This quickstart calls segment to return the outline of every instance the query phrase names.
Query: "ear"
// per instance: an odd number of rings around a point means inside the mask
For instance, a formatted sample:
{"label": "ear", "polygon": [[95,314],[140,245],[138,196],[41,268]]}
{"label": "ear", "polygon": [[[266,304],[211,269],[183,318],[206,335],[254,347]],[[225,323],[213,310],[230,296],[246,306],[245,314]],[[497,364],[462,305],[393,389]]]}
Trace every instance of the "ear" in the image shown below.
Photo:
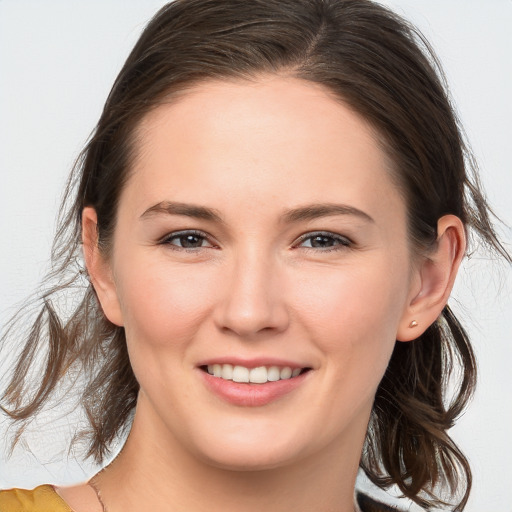
{"label": "ear", "polygon": [[112,273],[111,266],[99,249],[98,242],[97,215],[93,207],[84,207],[82,214],[82,233],[83,253],[86,266],[89,276],[105,315],[114,325],[123,326],[122,314]]}
{"label": "ear", "polygon": [[419,263],[412,280],[413,284],[407,306],[398,328],[397,341],[410,341],[419,337],[429,326],[435,322],[440,315],[447,302],[454,284],[457,272],[465,252],[466,246],[465,230],[461,220],[453,215],[447,215],[439,218],[437,231],[438,237],[434,249]]}

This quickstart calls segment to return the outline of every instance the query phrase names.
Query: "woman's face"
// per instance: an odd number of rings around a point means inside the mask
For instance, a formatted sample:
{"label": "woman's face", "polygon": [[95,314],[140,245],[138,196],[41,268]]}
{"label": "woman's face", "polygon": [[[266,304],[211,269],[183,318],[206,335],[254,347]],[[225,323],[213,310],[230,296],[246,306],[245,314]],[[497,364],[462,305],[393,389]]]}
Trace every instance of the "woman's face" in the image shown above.
{"label": "woman's face", "polygon": [[174,445],[213,465],[229,468],[270,468],[325,453],[360,452],[376,389],[388,363],[400,326],[409,321],[407,310],[418,284],[408,244],[405,203],[391,178],[388,162],[367,123],[318,86],[292,78],[272,77],[253,83],[210,82],[199,86],[176,101],[160,106],[145,118],[138,129],[137,155],[132,173],[121,195],[110,266],[117,306],[107,305],[104,310],[112,321],[124,325],[132,366],[141,388],[134,430],[164,445]]}

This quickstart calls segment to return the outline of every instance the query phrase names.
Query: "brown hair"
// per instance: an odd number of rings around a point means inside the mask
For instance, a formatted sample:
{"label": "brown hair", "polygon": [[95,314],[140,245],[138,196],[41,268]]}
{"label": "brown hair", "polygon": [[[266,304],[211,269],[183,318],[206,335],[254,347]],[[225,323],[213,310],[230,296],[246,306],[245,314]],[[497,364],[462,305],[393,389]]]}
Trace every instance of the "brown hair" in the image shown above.
{"label": "brown hair", "polygon": [[[39,313],[25,337],[9,384],[3,396],[5,411],[22,425],[45,405],[66,375],[80,375],[84,382],[80,397],[90,425],[86,435],[89,442],[88,454],[101,462],[115,437],[129,426],[131,413],[137,401],[138,385],[129,362],[123,329],[110,323],[101,312],[94,291],[77,263],[80,259],[81,211],[86,206],[94,206],[98,215],[99,244],[107,255],[116,220],[117,203],[132,162],[135,129],[144,115],[174,94],[211,79],[255,80],[262,74],[284,74],[320,84],[373,125],[394,165],[393,173],[407,201],[410,238],[417,251],[427,250],[436,240],[437,220],[445,214],[455,214],[491,249],[511,260],[495,234],[469,151],[449,100],[440,67],[430,47],[418,31],[386,8],[367,0],[177,0],[161,9],[147,26],[116,79],[93,136],[79,158],[69,181],[53,252],[53,269],[39,300]],[[471,485],[471,473],[467,459],[446,433],[467,404],[475,385],[476,372],[474,356],[467,335],[447,306],[439,319],[412,343],[397,343],[385,375],[377,391],[360,465],[372,481],[383,488],[396,483],[405,496],[424,506],[447,504],[438,495],[446,483],[452,494],[463,489],[456,510],[463,510]],[[66,314],[59,313],[60,302],[70,288],[78,288],[79,304],[67,305]],[[2,342],[20,337],[23,314],[12,321]],[[40,382],[27,377],[41,350],[45,354]],[[447,386],[454,366],[460,367],[458,385],[449,396]]]}

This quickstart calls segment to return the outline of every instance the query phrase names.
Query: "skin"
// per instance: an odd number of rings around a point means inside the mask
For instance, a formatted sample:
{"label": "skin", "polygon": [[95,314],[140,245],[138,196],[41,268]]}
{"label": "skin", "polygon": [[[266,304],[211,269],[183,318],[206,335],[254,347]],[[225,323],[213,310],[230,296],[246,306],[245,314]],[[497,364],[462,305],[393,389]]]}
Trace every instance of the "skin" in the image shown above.
{"label": "skin", "polygon": [[[143,119],[138,129],[137,157],[121,198],[110,258],[105,258],[96,246],[96,215],[92,207],[83,210],[84,252],[88,269],[105,314],[114,323],[125,328],[131,363],[141,388],[132,431],[124,448],[114,463],[95,478],[109,512],[170,509],[193,511],[219,510],[332,511],[352,512],[354,484],[373,399],[397,339],[405,342],[416,338],[438,317],[448,297],[465,247],[463,224],[454,216],[439,219],[437,247],[427,255],[414,255],[408,240],[406,206],[390,174],[391,166],[369,125],[321,87],[291,77],[271,76],[252,82],[207,82],[172,103],[163,104]],[[205,385],[198,364],[232,355],[243,358],[269,357],[290,359],[311,369],[296,389],[262,407],[235,406],[218,397]],[[59,489],[63,498],[79,512],[98,505],[85,486]],[[165,211],[169,202],[211,208],[219,218],[202,218]],[[344,210],[306,218],[290,211],[316,205],[342,205]],[[177,232],[194,229],[196,247],[185,249]],[[319,231],[324,235],[324,246],[313,246]]]}

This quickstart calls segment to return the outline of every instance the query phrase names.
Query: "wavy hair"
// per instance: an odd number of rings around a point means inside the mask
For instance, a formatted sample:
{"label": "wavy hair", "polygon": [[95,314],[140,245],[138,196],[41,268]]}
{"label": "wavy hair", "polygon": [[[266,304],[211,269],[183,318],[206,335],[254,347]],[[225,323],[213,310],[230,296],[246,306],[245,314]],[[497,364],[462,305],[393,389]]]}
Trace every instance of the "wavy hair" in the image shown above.
{"label": "wavy hair", "polygon": [[[67,376],[81,376],[80,400],[89,423],[82,435],[88,441],[88,455],[103,461],[115,437],[129,426],[139,387],[129,362],[123,328],[111,324],[101,311],[94,290],[81,269],[81,212],[86,205],[94,207],[98,216],[98,240],[105,255],[109,253],[120,193],[130,173],[136,128],[143,117],[158,105],[193,86],[209,80],[256,80],[263,74],[282,74],[319,84],[372,125],[393,165],[391,172],[402,191],[407,205],[409,234],[415,252],[427,251],[437,239],[437,219],[446,214],[455,214],[488,248],[511,260],[492,228],[492,214],[481,191],[474,163],[448,95],[444,77],[436,57],[422,35],[403,19],[381,5],[365,0],[177,0],[163,7],[146,27],[116,79],[94,133],[78,159],[68,183],[52,254],[53,268],[33,305],[39,313],[28,329],[24,329],[24,309],[13,320],[3,339],[3,349],[14,338],[20,350],[3,397],[3,408],[22,428],[47,402]],[[452,495],[462,492],[454,510],[462,511],[472,486],[469,462],[447,433],[470,400],[476,381],[475,359],[467,334],[447,306],[437,321],[412,343],[396,343],[388,368],[377,390],[360,465],[369,478],[383,489],[395,483],[404,495],[425,507],[447,504],[438,491],[447,486]],[[448,394],[448,381],[455,382],[455,390]],[[41,364],[37,380],[32,368]],[[453,381],[454,367],[459,378]]]}

